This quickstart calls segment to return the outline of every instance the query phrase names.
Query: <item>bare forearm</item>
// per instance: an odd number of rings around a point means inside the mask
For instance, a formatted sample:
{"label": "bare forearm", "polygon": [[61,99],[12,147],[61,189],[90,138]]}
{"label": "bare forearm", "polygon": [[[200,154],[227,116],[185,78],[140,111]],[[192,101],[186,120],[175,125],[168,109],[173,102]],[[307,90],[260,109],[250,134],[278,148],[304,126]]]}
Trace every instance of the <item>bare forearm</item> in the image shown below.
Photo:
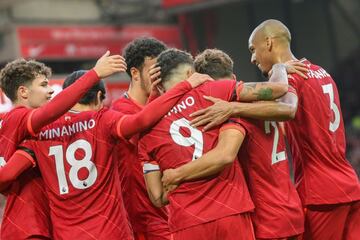
{"label": "bare forearm", "polygon": [[147,190],[149,198],[155,207],[162,207],[163,205],[163,197],[164,193],[163,188],[161,181],[161,172],[159,171],[155,171],[147,173],[144,176]]}
{"label": "bare forearm", "polygon": [[226,129],[220,132],[219,139],[218,143],[216,147],[205,154],[198,159],[194,161],[189,162],[176,169],[172,169],[164,171],[164,175],[162,179],[164,185],[173,184],[178,184],[185,181],[191,181],[196,180],[216,174],[223,170],[227,165],[232,164],[238,152],[244,138],[244,134],[237,129]]}
{"label": "bare forearm", "polygon": [[228,162],[221,161],[223,155],[219,152],[211,152],[211,151],[207,154],[200,158],[195,161],[190,162],[187,164],[175,169],[175,183],[180,183],[180,182],[197,180],[206,177],[216,174],[223,170],[225,166],[229,164]]}
{"label": "bare forearm", "polygon": [[257,101],[270,100],[274,100],[284,95],[288,89],[288,85],[283,83],[279,83],[261,82],[255,83],[249,82],[251,83],[245,83],[237,99],[237,101],[242,102],[250,102]]}
{"label": "bare forearm", "polygon": [[279,121],[284,121],[292,119],[293,110],[291,105],[285,103],[272,101],[265,101],[267,102],[244,103],[231,102],[232,109],[232,117],[244,117],[262,120]]}
{"label": "bare forearm", "polygon": [[272,73],[269,79],[269,82],[276,83],[282,83],[288,85],[288,78],[286,68],[284,64],[274,64],[272,68]]}

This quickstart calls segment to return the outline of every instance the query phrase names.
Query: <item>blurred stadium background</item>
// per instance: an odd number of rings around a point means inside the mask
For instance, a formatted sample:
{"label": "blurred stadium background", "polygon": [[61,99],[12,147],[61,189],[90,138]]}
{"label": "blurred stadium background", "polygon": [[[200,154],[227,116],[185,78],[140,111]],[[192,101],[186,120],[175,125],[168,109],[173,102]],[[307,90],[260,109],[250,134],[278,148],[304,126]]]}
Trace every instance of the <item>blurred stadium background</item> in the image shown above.
{"label": "blurred stadium background", "polygon": [[[260,81],[262,77],[258,70],[250,62],[250,56],[247,46],[248,37],[255,26],[265,19],[274,18],[283,21],[289,28],[293,36],[292,47],[297,58],[305,57],[324,68],[333,75],[338,86],[340,94],[343,114],[347,132],[347,156],[360,176],[360,13],[360,0],[355,0],[0,0],[0,68],[9,61],[19,57],[32,58],[46,63],[53,71],[51,82],[56,90],[60,92],[62,79],[74,70],[91,68],[98,57],[108,49],[113,53],[121,52],[126,43],[140,36],[153,36],[174,47],[185,49],[194,54],[207,48],[218,48],[225,51],[233,58],[235,71],[239,79]],[[128,87],[128,77],[123,74],[112,77],[108,82],[109,102],[120,95]],[[11,107],[10,101],[0,91],[0,113],[8,111]]]}

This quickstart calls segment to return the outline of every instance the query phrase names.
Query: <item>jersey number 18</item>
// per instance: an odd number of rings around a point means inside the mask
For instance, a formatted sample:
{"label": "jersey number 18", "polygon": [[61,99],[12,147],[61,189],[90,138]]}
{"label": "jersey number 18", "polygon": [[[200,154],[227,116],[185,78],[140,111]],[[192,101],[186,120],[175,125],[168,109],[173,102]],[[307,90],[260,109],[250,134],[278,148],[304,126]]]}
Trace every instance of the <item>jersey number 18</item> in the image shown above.
{"label": "jersey number 18", "polygon": [[[65,159],[70,166],[69,177],[70,181],[74,188],[80,189],[84,189],[88,188],[94,184],[96,180],[97,176],[97,170],[95,164],[91,161],[92,155],[92,149],[90,144],[87,140],[79,139],[68,146],[66,150],[66,155]],[[55,156],[55,162],[60,194],[67,194],[69,191],[68,183],[66,177],[64,164],[63,147],[62,145],[57,145],[49,148],[49,156]],[[79,179],[78,173],[81,168],[86,168],[89,173],[87,178],[83,180]],[[78,149],[82,149],[86,155],[81,159],[75,159],[75,153]]]}

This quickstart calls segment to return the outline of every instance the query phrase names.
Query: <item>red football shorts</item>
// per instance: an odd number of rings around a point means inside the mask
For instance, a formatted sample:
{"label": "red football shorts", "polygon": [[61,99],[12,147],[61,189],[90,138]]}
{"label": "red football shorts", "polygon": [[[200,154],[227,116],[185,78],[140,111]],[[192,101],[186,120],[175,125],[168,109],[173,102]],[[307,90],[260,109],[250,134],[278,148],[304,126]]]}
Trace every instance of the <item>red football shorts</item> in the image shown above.
{"label": "red football shorts", "polygon": [[169,229],[159,229],[161,230],[156,230],[149,232],[134,232],[134,239],[137,240],[173,240],[172,234],[169,231]]}
{"label": "red football shorts", "polygon": [[173,233],[174,240],[182,240],[186,239],[197,240],[217,240],[221,239],[232,240],[254,240],[255,238],[251,218],[249,213],[245,213],[243,214],[239,214],[226,217],[209,222],[191,227],[178,231]]}
{"label": "red football shorts", "polygon": [[323,205],[308,206],[306,210],[305,219],[305,225],[304,240],[323,239],[341,239],[352,240],[359,239],[360,233],[360,201],[355,201],[357,202],[352,202],[343,204]]}

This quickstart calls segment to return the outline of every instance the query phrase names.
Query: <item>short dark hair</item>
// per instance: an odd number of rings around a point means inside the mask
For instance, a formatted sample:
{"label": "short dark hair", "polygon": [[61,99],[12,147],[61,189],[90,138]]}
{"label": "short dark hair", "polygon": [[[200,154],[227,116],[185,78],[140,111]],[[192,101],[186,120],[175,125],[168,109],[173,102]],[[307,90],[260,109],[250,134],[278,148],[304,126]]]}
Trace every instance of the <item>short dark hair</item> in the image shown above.
{"label": "short dark hair", "polygon": [[179,65],[183,64],[187,64],[193,66],[193,59],[192,55],[184,51],[178,49],[172,48],[166,50],[159,55],[157,59],[157,63],[161,68],[161,73],[160,77],[162,82],[168,81],[171,77],[174,69],[176,69]]}
{"label": "short dark hair", "polygon": [[233,73],[233,62],[229,55],[222,51],[218,49],[206,49],[201,53],[196,56],[194,61],[195,71],[199,73],[206,74],[215,79],[231,77]]}
{"label": "short dark hair", "polygon": [[[97,95],[98,91],[101,91],[102,95],[101,96],[101,100],[104,100],[106,97],[106,92],[105,85],[103,80],[101,80],[90,89],[78,102],[78,103],[83,104],[87,104],[94,103],[96,100]],[[85,74],[88,71],[82,70],[78,70],[69,75],[64,81],[63,84],[63,89],[67,88],[68,87]]]}
{"label": "short dark hair", "polygon": [[33,60],[27,60],[20,58],[6,64],[6,66],[0,71],[0,84],[1,88],[8,98],[12,101],[17,101],[17,91],[20,86],[29,86],[38,75],[43,75],[48,79],[51,75],[51,69],[44,64],[40,62]]}
{"label": "short dark hair", "polygon": [[158,40],[154,38],[150,38],[142,37],[144,38],[139,38],[134,40],[128,44],[125,48],[123,52],[123,55],[126,61],[127,67],[127,72],[131,78],[131,74],[130,70],[133,66],[134,67],[138,69],[141,70],[143,66],[145,58],[147,57],[151,57],[152,58],[156,57],[162,52],[167,49],[167,47],[163,42]]}

